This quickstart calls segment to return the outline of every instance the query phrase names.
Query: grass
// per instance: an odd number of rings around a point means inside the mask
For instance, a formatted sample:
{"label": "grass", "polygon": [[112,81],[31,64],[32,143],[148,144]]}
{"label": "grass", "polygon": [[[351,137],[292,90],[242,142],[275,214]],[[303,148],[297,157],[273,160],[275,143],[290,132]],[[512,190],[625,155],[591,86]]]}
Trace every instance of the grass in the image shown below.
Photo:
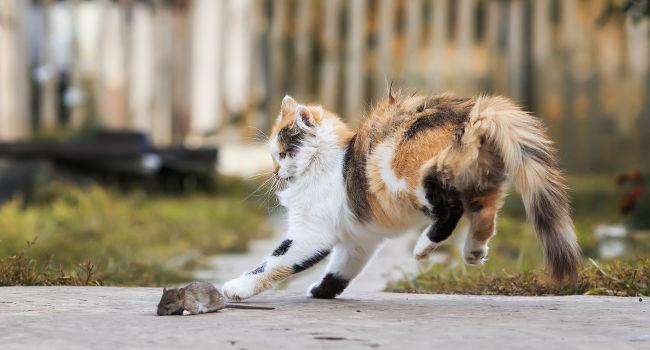
{"label": "grass", "polygon": [[[626,242],[628,248],[626,254],[617,261],[606,261],[601,267],[587,260],[577,285],[557,285],[548,280],[543,269],[543,255],[518,194],[513,192],[507,199],[498,219],[497,235],[490,241],[490,251],[486,265],[479,267],[465,267],[460,252],[464,237],[457,232],[448,242],[439,248],[447,257],[444,263],[432,266],[415,275],[406,275],[401,280],[390,282],[385,290],[399,292],[477,294],[536,295],[555,295],[597,293],[616,295],[648,295],[648,281],[650,260],[648,235],[631,235],[629,239],[638,236],[635,241]],[[612,175],[590,176],[572,176],[568,178],[573,209],[572,215],[583,254],[586,258],[598,256],[598,242],[593,233],[596,226],[602,224],[617,224],[625,221],[619,210],[623,193],[615,185],[616,176]]]}
{"label": "grass", "polygon": [[413,276],[407,276],[401,280],[390,283],[387,287],[387,291],[396,292],[454,294],[491,295],[518,295],[531,296],[554,295],[603,295],[626,296],[650,296],[650,258],[633,263],[626,263],[617,261],[610,264],[600,265],[593,260],[589,260],[589,264],[580,273],[577,283],[552,283],[543,269],[538,269],[530,271],[516,272],[505,270],[496,273],[478,269],[468,272],[458,267],[454,269],[446,269],[439,266],[433,266],[426,272]]}
{"label": "grass", "polygon": [[123,285],[156,286],[187,281],[192,278],[191,272],[202,265],[205,257],[226,252],[244,252],[250,240],[267,234],[268,230],[265,226],[265,211],[244,201],[248,188],[239,181],[228,180],[220,185],[221,190],[219,195],[200,194],[184,197],[152,195],[136,192],[122,193],[97,186],[81,188],[61,183],[53,183],[39,190],[28,206],[20,196],[0,207],[0,285],[55,285],[59,284],[80,285]]}

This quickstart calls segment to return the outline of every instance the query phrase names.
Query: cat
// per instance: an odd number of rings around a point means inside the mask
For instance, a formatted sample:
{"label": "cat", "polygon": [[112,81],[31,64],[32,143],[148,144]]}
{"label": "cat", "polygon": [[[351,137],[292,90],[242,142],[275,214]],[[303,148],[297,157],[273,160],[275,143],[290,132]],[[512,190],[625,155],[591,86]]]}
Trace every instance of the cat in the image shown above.
{"label": "cat", "polygon": [[281,204],[288,209],[288,231],[284,240],[259,267],[225,284],[222,290],[228,298],[236,300],[246,299],[272,287],[278,281],[307,269],[331,254],[325,275],[309,289],[308,294],[315,298],[333,298],[340,294],[361,271],[384,240],[398,236],[414,228],[427,226],[418,239],[413,252],[416,259],[424,259],[453,232],[460,218],[464,216],[471,222],[464,246],[463,257],[467,264],[483,264],[488,253],[488,242],[495,233],[496,216],[503,203],[507,182],[511,178],[522,197],[529,217],[543,247],[546,263],[554,280],[575,279],[582,258],[569,211],[569,204],[563,178],[555,159],[551,141],[546,137],[541,122],[505,97],[489,96],[462,98],[447,94],[436,96],[394,96],[389,88],[388,96],[373,108],[355,133],[333,113],[317,105],[301,105],[288,95],[282,101],[281,110],[271,131],[269,144],[275,179],[286,184],[286,188],[277,194]]}

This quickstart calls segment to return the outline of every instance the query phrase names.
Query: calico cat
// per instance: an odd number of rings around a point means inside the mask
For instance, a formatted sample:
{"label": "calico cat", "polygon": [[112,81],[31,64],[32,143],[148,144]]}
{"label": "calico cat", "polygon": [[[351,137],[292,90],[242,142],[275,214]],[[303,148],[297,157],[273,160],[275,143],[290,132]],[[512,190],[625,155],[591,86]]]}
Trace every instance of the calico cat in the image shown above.
{"label": "calico cat", "polygon": [[355,133],[334,114],[317,105],[301,105],[287,95],[283,100],[280,113],[271,132],[269,145],[276,179],[286,183],[286,188],[277,194],[282,205],[288,208],[288,231],[285,239],[259,267],[225,284],[223,290],[228,298],[237,300],[249,298],[269,288],[278,281],[307,269],[331,254],[327,270],[321,281],[310,287],[309,294],[316,298],[332,298],[340,294],[361,271],[383,241],[400,235],[412,228],[428,225],[415,244],[414,255],[417,259],[426,258],[440,243],[449,237],[462,215],[468,218],[470,227],[464,248],[464,261],[469,264],[482,264],[488,254],[488,240],[494,235],[497,212],[502,205],[508,179],[512,179],[523,198],[526,210],[543,247],[546,262],[555,280],[575,279],[581,255],[571,218],[563,178],[554,157],[552,146],[539,121],[506,98],[498,96],[461,98],[446,94],[438,96],[393,96],[389,90],[388,97],[372,110]]}

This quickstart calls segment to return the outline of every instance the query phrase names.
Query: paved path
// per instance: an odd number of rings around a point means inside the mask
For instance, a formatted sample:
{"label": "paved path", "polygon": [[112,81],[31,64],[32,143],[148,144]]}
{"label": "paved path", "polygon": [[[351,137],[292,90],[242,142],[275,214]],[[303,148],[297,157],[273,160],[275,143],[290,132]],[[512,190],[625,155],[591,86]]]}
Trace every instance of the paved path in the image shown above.
{"label": "paved path", "polygon": [[[446,254],[434,253],[424,265],[413,258],[411,250],[419,234],[414,232],[393,240],[388,240],[358,277],[354,279],[344,294],[350,292],[374,292],[381,291],[386,287],[386,282],[400,278],[406,273],[414,273],[424,268],[430,263],[445,260]],[[197,272],[196,277],[203,280],[211,281],[220,287],[225,282],[257,267],[282,241],[284,237],[284,222],[281,215],[271,217],[271,226],[276,228],[274,236],[253,242],[248,253],[244,254],[226,254],[215,257],[212,261],[212,269]],[[293,277],[286,283],[280,285],[283,290],[305,294],[312,283],[319,281],[324,273],[327,259],[321,263]],[[459,232],[453,240],[462,239],[463,235]]]}
{"label": "paved path", "polygon": [[641,302],[636,298],[584,296],[562,297],[518,297],[427,295],[349,292],[344,298],[332,300],[313,300],[292,292],[270,291],[250,300],[250,304],[271,305],[277,308],[271,311],[231,310],[195,316],[156,316],[154,312],[160,295],[160,289],[144,288],[80,287],[0,287],[0,346],[3,350],[16,349],[252,349],[498,349],[514,348],[547,349],[650,349],[650,300]]}

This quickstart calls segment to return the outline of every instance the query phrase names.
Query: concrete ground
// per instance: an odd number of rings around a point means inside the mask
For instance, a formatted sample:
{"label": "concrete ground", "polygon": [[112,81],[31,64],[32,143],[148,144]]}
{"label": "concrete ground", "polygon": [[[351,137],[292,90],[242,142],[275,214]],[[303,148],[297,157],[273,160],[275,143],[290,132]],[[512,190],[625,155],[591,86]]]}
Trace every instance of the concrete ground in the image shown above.
{"label": "concrete ground", "polygon": [[194,316],[155,316],[155,308],[160,296],[160,290],[151,288],[77,287],[0,287],[0,349],[177,349],[181,348],[216,349],[359,349],[367,348],[390,349],[494,349],[517,348],[542,349],[650,349],[650,300],[641,302],[636,298],[585,296],[559,297],[519,297],[428,295],[377,293],[348,293],[343,299],[327,300],[308,299],[301,294],[284,291],[270,291],[250,300],[248,304],[275,306],[275,310],[268,311],[228,309],[217,313]]}

